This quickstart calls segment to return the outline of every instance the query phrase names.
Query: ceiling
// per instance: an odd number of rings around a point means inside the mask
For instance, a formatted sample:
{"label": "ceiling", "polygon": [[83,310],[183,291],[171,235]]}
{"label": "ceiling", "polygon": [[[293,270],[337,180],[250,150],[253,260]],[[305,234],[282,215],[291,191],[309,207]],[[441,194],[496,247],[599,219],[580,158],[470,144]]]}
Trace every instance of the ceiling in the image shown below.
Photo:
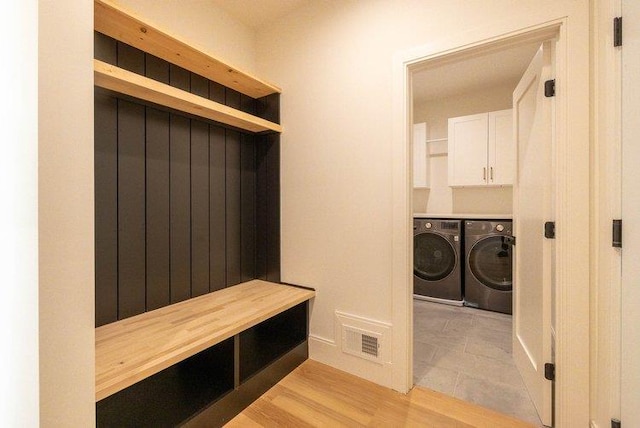
{"label": "ceiling", "polygon": [[515,86],[523,74],[538,48],[540,43],[534,43],[496,51],[458,61],[446,63],[442,65],[414,72],[412,76],[414,101],[418,102],[444,98],[480,89],[484,87],[492,87],[508,82]]}
{"label": "ceiling", "polygon": [[276,20],[281,17],[306,4],[310,4],[313,0],[209,0],[217,7],[225,11],[243,24],[255,29],[269,22]]}

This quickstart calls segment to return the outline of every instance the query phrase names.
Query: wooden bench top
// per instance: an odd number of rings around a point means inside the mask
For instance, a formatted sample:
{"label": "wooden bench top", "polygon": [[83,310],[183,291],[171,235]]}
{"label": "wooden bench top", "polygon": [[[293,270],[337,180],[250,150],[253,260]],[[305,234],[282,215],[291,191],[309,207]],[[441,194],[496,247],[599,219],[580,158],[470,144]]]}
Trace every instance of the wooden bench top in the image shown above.
{"label": "wooden bench top", "polygon": [[96,351],[96,402],[128,387],[141,380],[239,333],[267,319],[314,297],[316,291],[260,280],[247,282],[99,327],[95,329]]}

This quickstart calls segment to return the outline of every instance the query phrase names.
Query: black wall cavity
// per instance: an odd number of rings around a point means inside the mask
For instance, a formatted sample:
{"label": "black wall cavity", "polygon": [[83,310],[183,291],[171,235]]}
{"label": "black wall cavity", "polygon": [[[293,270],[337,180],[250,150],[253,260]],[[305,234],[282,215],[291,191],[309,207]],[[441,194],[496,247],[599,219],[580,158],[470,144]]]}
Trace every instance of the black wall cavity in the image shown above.
{"label": "black wall cavity", "polygon": [[[95,202],[96,278],[96,327],[256,278],[280,282],[280,257],[279,134],[251,134],[214,122],[180,113],[101,89],[95,89]],[[254,99],[101,34],[95,32],[95,58],[201,96],[275,122],[279,122],[279,94]]]}

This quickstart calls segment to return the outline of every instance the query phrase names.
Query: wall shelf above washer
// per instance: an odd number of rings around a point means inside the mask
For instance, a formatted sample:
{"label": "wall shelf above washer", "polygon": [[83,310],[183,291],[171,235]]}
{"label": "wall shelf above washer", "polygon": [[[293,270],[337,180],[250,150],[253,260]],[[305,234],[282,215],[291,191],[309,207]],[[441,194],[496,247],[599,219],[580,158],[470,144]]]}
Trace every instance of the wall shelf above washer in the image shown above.
{"label": "wall shelf above washer", "polygon": [[240,70],[215,58],[201,50],[161,29],[157,26],[141,19],[134,14],[107,0],[94,0],[94,29],[99,32],[144,51],[251,97],[258,98],[281,92],[280,88]]}
{"label": "wall shelf above washer", "polygon": [[267,131],[282,132],[282,126],[266,120],[221,104],[182,90],[98,60],[94,60],[94,77],[96,86],[111,90],[160,105],[239,128],[252,132],[260,132]]}

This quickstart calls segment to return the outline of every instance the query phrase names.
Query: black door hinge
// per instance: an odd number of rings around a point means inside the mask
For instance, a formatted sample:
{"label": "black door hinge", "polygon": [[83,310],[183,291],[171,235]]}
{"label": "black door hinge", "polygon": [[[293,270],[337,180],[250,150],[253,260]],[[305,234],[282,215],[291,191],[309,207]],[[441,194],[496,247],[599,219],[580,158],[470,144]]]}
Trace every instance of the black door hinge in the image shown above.
{"label": "black door hinge", "polygon": [[545,222],[544,227],[544,237],[548,239],[555,239],[555,222],[554,222],[548,221],[550,222]]}
{"label": "black door hinge", "polygon": [[621,219],[617,219],[612,221],[612,246],[616,248],[621,248],[622,246],[622,221]]}
{"label": "black door hinge", "polygon": [[618,419],[613,418],[612,420],[611,418],[611,428],[621,428],[621,421]]}
{"label": "black door hinge", "polygon": [[544,87],[544,91],[545,97],[554,97],[556,92],[555,87],[555,79],[553,79],[545,81]]}
{"label": "black door hinge", "polygon": [[544,368],[544,373],[545,379],[552,381],[556,380],[555,379],[555,365],[552,363],[545,363]]}
{"label": "black door hinge", "polygon": [[622,17],[616,17],[615,19],[614,17],[613,34],[613,46],[616,47],[622,46]]}

